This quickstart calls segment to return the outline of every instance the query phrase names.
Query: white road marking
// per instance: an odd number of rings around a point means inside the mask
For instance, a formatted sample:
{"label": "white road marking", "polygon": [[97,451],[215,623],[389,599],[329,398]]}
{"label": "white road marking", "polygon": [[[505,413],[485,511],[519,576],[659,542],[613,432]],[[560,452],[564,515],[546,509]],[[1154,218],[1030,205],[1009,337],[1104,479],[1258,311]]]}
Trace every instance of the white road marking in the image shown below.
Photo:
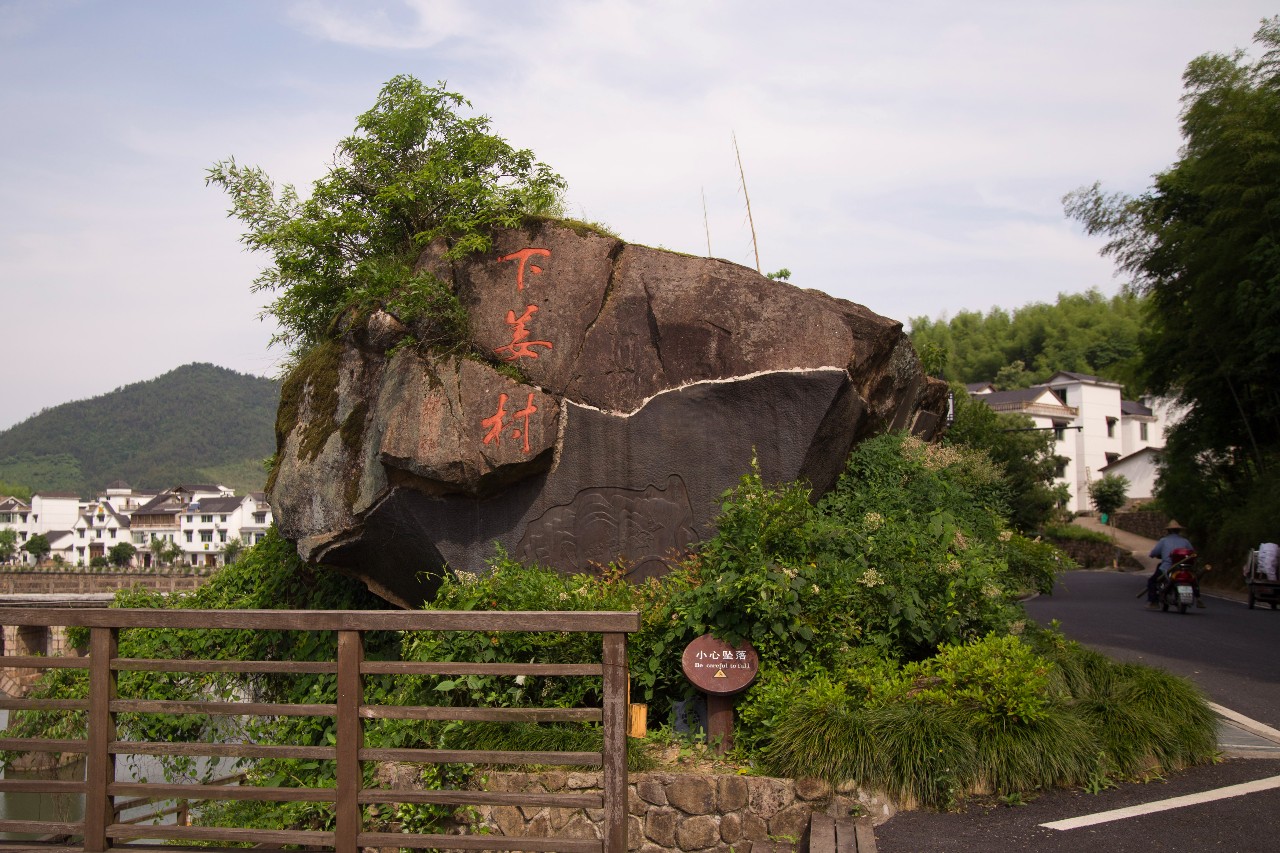
{"label": "white road marking", "polygon": [[1246,731],[1280,745],[1280,731],[1232,710],[1208,701],[1208,706],[1218,715],[1233,722]]}
{"label": "white road marking", "polygon": [[1040,826],[1057,830],[1068,830],[1214,801],[1272,789],[1280,788],[1280,775],[1198,793],[1171,798],[1140,805],[1100,812],[1088,815],[1040,824]]}

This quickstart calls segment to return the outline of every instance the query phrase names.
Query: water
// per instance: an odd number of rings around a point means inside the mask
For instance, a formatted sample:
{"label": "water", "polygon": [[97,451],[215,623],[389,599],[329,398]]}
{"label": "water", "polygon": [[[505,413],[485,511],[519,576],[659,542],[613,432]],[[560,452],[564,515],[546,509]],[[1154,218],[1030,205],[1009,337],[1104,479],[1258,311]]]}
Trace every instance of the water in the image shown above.
{"label": "water", "polygon": [[[12,820],[75,822],[83,818],[84,796],[80,794],[46,794],[2,792],[0,796],[0,818]],[[152,756],[128,756],[117,760],[116,781],[156,782],[164,780],[164,770],[159,761]],[[81,758],[53,769],[27,770],[5,769],[0,778],[15,779],[81,781],[85,779],[86,761]],[[147,823],[174,824],[176,815],[155,816],[177,804],[173,801],[161,801],[136,807],[121,814],[120,820]],[[214,765],[214,775],[226,775],[217,771],[228,770],[232,763],[224,758]],[[209,773],[209,760],[200,759],[197,764],[198,772]],[[0,709],[0,731],[8,726],[8,712]],[[0,839],[30,838],[30,835],[0,833]]]}

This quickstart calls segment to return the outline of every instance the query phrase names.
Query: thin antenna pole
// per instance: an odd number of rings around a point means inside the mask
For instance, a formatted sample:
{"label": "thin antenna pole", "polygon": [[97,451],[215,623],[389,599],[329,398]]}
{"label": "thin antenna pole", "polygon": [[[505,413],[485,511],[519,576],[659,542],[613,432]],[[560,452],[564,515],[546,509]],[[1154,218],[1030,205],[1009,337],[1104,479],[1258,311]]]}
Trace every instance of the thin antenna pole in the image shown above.
{"label": "thin antenna pole", "polygon": [[736,133],[732,133],[733,142],[740,172],[740,175],[752,238],[757,271],[761,273],[761,269],[758,251],[758,245],[750,205],[749,197],[745,180],[745,175],[740,154],[740,150],[736,138]]}
{"label": "thin antenna pole", "polygon": [[703,212],[704,210],[704,228],[706,233],[707,247],[707,256],[708,258],[712,257],[712,253],[706,202],[705,197],[705,187],[702,187],[701,189]]}

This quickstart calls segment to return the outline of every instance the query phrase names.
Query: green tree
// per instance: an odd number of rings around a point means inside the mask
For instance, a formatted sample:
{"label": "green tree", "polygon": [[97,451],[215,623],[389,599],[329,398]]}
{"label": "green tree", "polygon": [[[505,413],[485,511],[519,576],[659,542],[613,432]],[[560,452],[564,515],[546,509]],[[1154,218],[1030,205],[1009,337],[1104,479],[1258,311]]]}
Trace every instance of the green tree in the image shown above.
{"label": "green tree", "polygon": [[11,528],[0,529],[0,563],[6,563],[12,560],[17,551],[17,532]]}
{"label": "green tree", "polygon": [[996,307],[986,314],[962,311],[950,320],[910,319],[912,341],[927,363],[945,368],[939,375],[951,381],[968,382],[992,381],[1004,390],[1042,382],[1058,371],[1069,371],[1102,376],[1125,385],[1127,395],[1135,397],[1144,392],[1137,368],[1145,299],[1129,292],[1107,298],[1095,289],[1079,294],[1060,294],[1055,303],[1031,303],[1011,312]]}
{"label": "green tree", "polygon": [[32,556],[37,565],[51,552],[51,545],[47,537],[43,534],[34,534],[20,547],[25,551]]}
{"label": "green tree", "polygon": [[994,384],[1000,390],[1026,389],[1031,387],[1034,381],[1034,375],[1026,369],[1025,363],[1020,359],[1016,359],[996,372],[994,379]]}
{"label": "green tree", "polygon": [[1130,484],[1127,478],[1117,474],[1107,474],[1089,483],[1089,493],[1091,501],[1100,514],[1110,516],[1122,507],[1127,499],[1127,492]]}
{"label": "green tree", "polygon": [[152,556],[152,564],[153,568],[158,569],[166,562],[168,547],[169,543],[165,540],[153,535],[148,544],[148,549]]}
{"label": "green tree", "polygon": [[310,199],[303,201],[291,185],[278,191],[261,168],[241,166],[232,158],[213,165],[206,182],[223,188],[231,197],[231,213],[248,227],[241,241],[251,249],[268,253],[273,261],[258,277],[253,289],[276,294],[266,311],[280,323],[276,340],[299,354],[325,338],[333,319],[348,306],[384,305],[405,320],[408,313],[439,318],[439,343],[454,340],[465,317],[452,293],[429,273],[412,270],[422,249],[437,238],[447,239],[451,258],[489,248],[491,228],[519,226],[529,214],[558,213],[565,181],[527,150],[517,150],[491,132],[487,116],[464,118],[457,111],[471,104],[460,95],[401,74],[383,86],[375,106],[357,118],[356,132],[339,143],[328,175],[315,182]]}
{"label": "green tree", "polygon": [[[1207,534],[1224,528],[1224,521],[1245,515],[1280,454],[1280,335],[1280,159],[1280,17],[1264,21],[1254,37],[1263,57],[1252,62],[1241,49],[1229,55],[1207,54],[1191,61],[1184,74],[1181,157],[1140,196],[1104,193],[1097,183],[1065,197],[1066,211],[1090,232],[1110,238],[1103,249],[1131,279],[1130,288],[1148,299],[1149,317],[1142,348],[1142,368],[1152,391],[1177,395],[1190,409],[1168,435],[1160,496],[1165,508]],[[1239,533],[1256,544],[1270,529]]]}
{"label": "green tree", "polygon": [[[20,485],[0,479],[0,496],[7,496],[12,497],[24,502],[29,503],[32,495],[32,491],[28,486]],[[4,470],[1,465],[0,470]]]}
{"label": "green tree", "polygon": [[237,558],[245,549],[245,545],[238,536],[229,540],[223,548],[224,564],[229,565],[235,562]]}
{"label": "green tree", "polygon": [[955,400],[954,421],[943,437],[944,444],[965,446],[982,452],[999,466],[1004,476],[1005,502],[1010,523],[1019,530],[1030,533],[1042,528],[1065,498],[1063,487],[1054,483],[1061,459],[1055,453],[1054,432],[1035,428],[1032,419],[1022,415],[996,412],[983,402],[968,395],[962,387],[954,386],[953,391]]}
{"label": "green tree", "polygon": [[130,563],[137,552],[137,548],[129,542],[121,542],[112,546],[108,551],[107,556],[111,565],[122,568],[127,567]]}

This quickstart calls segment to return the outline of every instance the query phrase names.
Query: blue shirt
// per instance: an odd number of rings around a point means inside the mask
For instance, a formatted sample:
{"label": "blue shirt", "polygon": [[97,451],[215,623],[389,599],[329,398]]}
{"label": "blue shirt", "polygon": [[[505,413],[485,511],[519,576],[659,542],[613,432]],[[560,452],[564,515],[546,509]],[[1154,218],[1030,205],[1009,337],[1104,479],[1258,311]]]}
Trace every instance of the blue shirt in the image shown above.
{"label": "blue shirt", "polygon": [[1155,558],[1159,558],[1161,562],[1158,567],[1158,571],[1167,572],[1172,562],[1170,555],[1172,551],[1180,548],[1194,550],[1189,540],[1177,533],[1170,533],[1159,540],[1148,556]]}

